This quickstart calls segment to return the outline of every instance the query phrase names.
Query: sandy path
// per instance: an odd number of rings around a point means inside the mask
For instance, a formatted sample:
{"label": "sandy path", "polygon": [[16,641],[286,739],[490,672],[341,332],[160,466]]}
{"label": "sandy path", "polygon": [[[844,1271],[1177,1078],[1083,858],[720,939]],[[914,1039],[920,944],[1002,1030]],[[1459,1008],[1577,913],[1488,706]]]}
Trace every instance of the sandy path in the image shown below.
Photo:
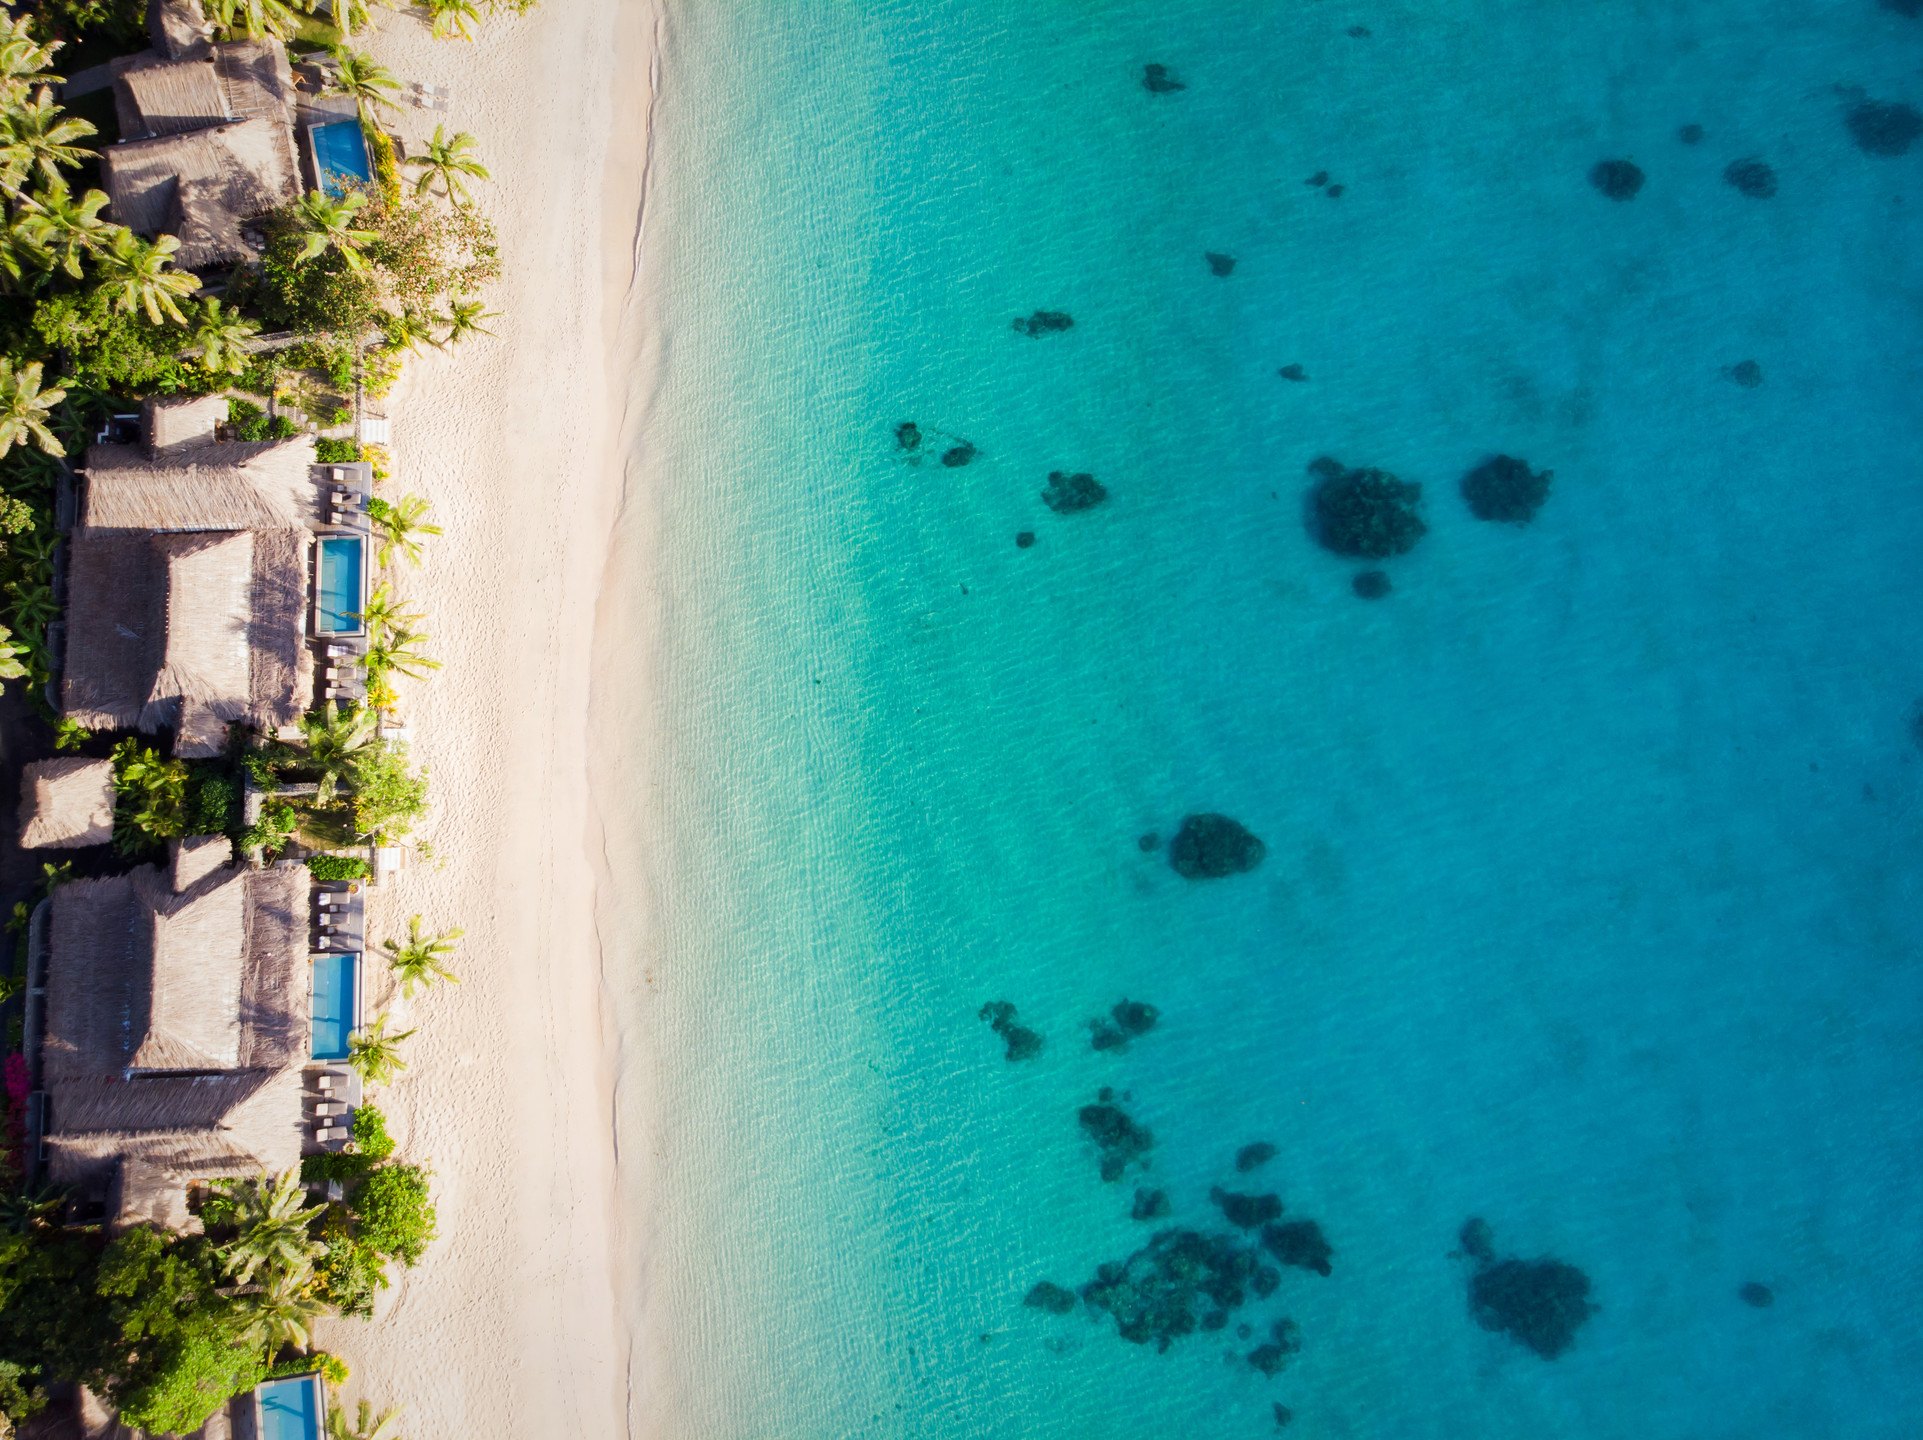
{"label": "sandy path", "polygon": [[[551,0],[526,19],[491,22],[478,44],[437,43],[410,17],[377,12],[377,33],[358,42],[401,77],[450,87],[449,129],[469,130],[495,178],[482,197],[500,226],[505,277],[489,299],[495,336],[416,360],[391,400],[398,490],[425,494],[447,533],[401,587],[425,608],[441,673],[403,692],[419,757],[432,771],[434,863],[418,865],[376,897],[376,925],[393,934],[411,913],[468,931],[455,966],[463,980],[404,1006],[403,1024],[419,1026],[405,1075],[378,1098],[407,1151],[435,1168],[442,1238],[383,1300],[374,1323],[330,1322],[319,1338],[354,1368],[346,1396],[405,1405],[408,1440],[616,1436],[626,1434],[628,1337],[616,1280],[632,1272],[621,1256],[614,1164],[612,1073],[594,928],[586,760],[589,665],[595,604],[620,490],[615,434],[628,375],[617,332],[634,244],[648,86],[649,17],[643,0]],[[407,112],[398,128],[416,135],[423,117]]]}

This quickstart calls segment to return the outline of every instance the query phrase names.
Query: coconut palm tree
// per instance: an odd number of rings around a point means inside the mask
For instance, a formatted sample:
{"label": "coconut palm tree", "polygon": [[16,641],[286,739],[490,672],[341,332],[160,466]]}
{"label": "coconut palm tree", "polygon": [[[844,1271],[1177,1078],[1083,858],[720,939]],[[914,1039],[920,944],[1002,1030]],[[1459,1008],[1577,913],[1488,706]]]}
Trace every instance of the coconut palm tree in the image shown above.
{"label": "coconut palm tree", "polygon": [[437,181],[451,202],[460,205],[468,203],[471,197],[466,178],[488,180],[491,172],[470,152],[475,138],[466,131],[447,136],[444,124],[437,124],[437,128],[423,153],[409,158],[405,163],[421,172],[415,180],[415,195],[425,196]]}
{"label": "coconut palm tree", "polygon": [[423,933],[420,914],[410,917],[408,935],[405,944],[389,938],[381,945],[388,958],[392,971],[399,978],[403,995],[411,997],[416,991],[440,980],[458,983],[458,978],[444,963],[455,951],[454,942],[464,935],[464,929],[454,928],[431,935]]}
{"label": "coconut palm tree", "polygon": [[337,251],[350,269],[359,272],[365,268],[366,260],[361,251],[377,237],[373,231],[354,227],[354,221],[367,202],[365,194],[355,191],[337,199],[318,191],[309,191],[294,204],[295,219],[304,237],[302,249],[295,262],[303,265],[331,249]]}
{"label": "coconut palm tree", "polygon": [[34,35],[31,21],[24,15],[17,18],[0,17],[0,105],[9,108],[28,100],[33,83],[59,84],[61,77],[46,73],[52,62],[57,44],[39,42]]}
{"label": "coconut palm tree", "polygon": [[321,712],[304,715],[299,723],[306,749],[306,764],[319,771],[315,803],[323,807],[332,804],[340,787],[352,774],[355,761],[377,742],[377,717],[371,709],[356,705],[343,710],[330,698]]}
{"label": "coconut palm tree", "polygon": [[380,322],[384,341],[392,349],[415,353],[422,344],[437,344],[430,318],[415,306],[405,306],[397,312],[385,312]]}
{"label": "coconut palm tree", "polygon": [[97,264],[103,286],[113,292],[114,307],[123,311],[143,310],[151,323],[158,325],[164,320],[185,326],[188,320],[179,302],[199,290],[200,280],[193,273],[171,268],[180,241],[173,235],[161,235],[153,243],[144,242],[126,229],[116,229],[107,245],[98,253]]}
{"label": "coconut palm tree", "polygon": [[334,62],[335,72],[329,88],[353,99],[360,119],[365,126],[374,126],[376,107],[394,108],[392,96],[400,89],[400,81],[391,71],[340,43],[332,47],[330,54]]}
{"label": "coconut palm tree", "polygon": [[90,189],[76,199],[64,178],[59,177],[23,199],[21,222],[39,249],[45,252],[48,268],[58,267],[77,280],[83,276],[82,260],[109,243],[119,227],[99,217],[109,198],[100,190]]}
{"label": "coconut palm tree", "polygon": [[381,539],[378,561],[385,568],[397,552],[416,568],[422,563],[423,553],[420,537],[443,535],[442,527],[428,522],[425,517],[432,507],[422,496],[407,494],[394,504],[378,498],[368,502],[368,515]]}
{"label": "coconut palm tree", "polygon": [[242,1284],[251,1284],[262,1274],[279,1279],[307,1275],[322,1247],[309,1236],[311,1221],[325,1209],[325,1205],[305,1206],[298,1168],[290,1168],[275,1178],[217,1182],[217,1192],[232,1208],[233,1238],[214,1247],[227,1277]]}
{"label": "coconut palm tree", "polygon": [[429,15],[432,33],[437,39],[458,38],[471,41],[474,37],[474,27],[481,22],[480,10],[473,0],[420,0]]}
{"label": "coconut palm tree", "polygon": [[277,1277],[275,1282],[248,1296],[242,1302],[246,1316],[245,1335],[251,1342],[263,1346],[271,1355],[286,1345],[305,1350],[311,1347],[312,1322],[331,1313],[331,1306],[314,1288],[311,1269],[301,1273]]}
{"label": "coconut palm tree", "polygon": [[364,663],[370,678],[379,678],[393,673],[421,680],[427,673],[441,668],[441,662],[414,648],[430,639],[426,633],[402,626],[390,626],[380,639],[369,646]]}
{"label": "coconut palm tree", "polygon": [[472,334],[493,335],[483,322],[498,317],[498,312],[485,311],[482,301],[458,300],[450,301],[449,313],[439,317],[448,328],[439,343],[443,346],[458,342]]}
{"label": "coconut palm tree", "polygon": [[238,375],[245,371],[249,362],[246,342],[259,332],[258,323],[224,307],[221,299],[209,297],[195,311],[191,343],[184,354],[197,354],[202,369],[212,374]]}
{"label": "coconut palm tree", "polygon": [[60,387],[42,388],[43,365],[38,361],[31,361],[16,369],[10,360],[0,355],[0,457],[4,457],[15,445],[31,442],[50,455],[65,455],[65,448],[47,424],[49,412],[65,398],[66,391]]}
{"label": "coconut palm tree", "polygon": [[53,268],[54,261],[41,244],[41,230],[32,217],[15,211],[0,219],[0,270],[14,286],[31,276],[36,284]]}
{"label": "coconut palm tree", "polygon": [[391,1407],[376,1416],[370,1403],[364,1399],[358,1401],[358,1412],[355,1421],[349,1422],[345,1406],[329,1406],[327,1420],[329,1440],[402,1440],[397,1428],[401,1412],[400,1407]]}
{"label": "coconut palm tree", "polygon": [[420,622],[424,618],[421,612],[410,610],[393,593],[390,585],[383,583],[371,592],[359,616],[371,642],[376,642],[395,629],[404,629]]}
{"label": "coconut palm tree", "polygon": [[391,1035],[386,1032],[387,1016],[381,1015],[370,1025],[352,1032],[349,1037],[347,1063],[366,1084],[386,1084],[407,1065],[398,1052],[400,1043],[413,1035],[416,1031],[410,1030]]}
{"label": "coconut palm tree", "polygon": [[31,673],[21,657],[32,655],[29,647],[15,642],[11,630],[0,624],[0,680],[25,678]]}
{"label": "coconut palm tree", "polygon": [[50,185],[59,178],[59,168],[79,166],[93,152],[75,143],[98,133],[91,123],[66,114],[53,100],[51,89],[43,84],[30,98],[0,109],[0,189],[15,195],[36,171]]}
{"label": "coconut palm tree", "polygon": [[[249,39],[290,39],[299,30],[300,16],[287,0],[204,0],[207,13],[222,29]],[[311,12],[312,0],[303,0],[299,8]]]}
{"label": "coconut palm tree", "polygon": [[[371,9],[369,0],[330,0],[334,20],[344,35],[350,36],[370,23]],[[371,0],[372,4],[380,4],[385,8],[391,6],[391,0]]]}

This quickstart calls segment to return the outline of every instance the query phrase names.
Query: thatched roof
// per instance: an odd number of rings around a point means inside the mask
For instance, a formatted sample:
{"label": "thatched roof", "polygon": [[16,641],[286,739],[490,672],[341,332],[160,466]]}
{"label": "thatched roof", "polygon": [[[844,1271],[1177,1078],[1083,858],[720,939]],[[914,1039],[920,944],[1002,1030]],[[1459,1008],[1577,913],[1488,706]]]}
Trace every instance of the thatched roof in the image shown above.
{"label": "thatched roof", "polygon": [[282,529],[200,535],[81,530],[72,537],[69,561],[69,617],[62,687],[63,710],[76,722],[94,729],[179,727],[174,753],[189,758],[220,754],[229,722],[244,720],[265,729],[294,722],[312,688],[312,655],[305,642],[310,532]]}
{"label": "thatched roof", "polygon": [[143,235],[176,232],[183,241],[176,257],[182,267],[191,270],[231,263],[256,253],[241,232],[243,223],[293,201],[300,193],[298,165],[290,129],[281,121],[254,117],[190,132],[124,142],[102,151],[102,171],[113,218]]}
{"label": "thatched roof", "polygon": [[167,452],[206,445],[215,442],[217,427],[228,420],[230,403],[226,395],[151,397],[142,405],[142,431],[150,458],[158,458]]}
{"label": "thatched roof", "polygon": [[189,531],[252,530],[319,526],[325,520],[321,487],[311,472],[316,462],[314,440],[304,434],[290,439],[191,447],[150,456],[140,445],[97,444],[88,449],[85,470],[87,480],[80,518],[81,528],[90,530]]}
{"label": "thatched roof", "polygon": [[21,798],[22,846],[26,848],[77,848],[103,843],[111,839],[114,801],[113,767],[111,760],[62,757],[30,763],[23,768]]}
{"label": "thatched roof", "polygon": [[178,134],[203,129],[238,117],[231,115],[213,63],[206,61],[188,60],[138,64],[122,72],[116,95],[122,136],[147,137]]}
{"label": "thatched roof", "polygon": [[149,37],[156,51],[170,59],[206,54],[212,30],[199,0],[150,0],[147,21]]}
{"label": "thatched roof", "polygon": [[172,842],[170,847],[169,884],[175,893],[184,893],[233,862],[232,842],[225,835],[206,835],[186,838]]}
{"label": "thatched roof", "polygon": [[289,863],[264,871],[219,870],[196,875],[204,855],[176,855],[173,870],[194,882],[177,892],[162,869],[147,865],[127,875],[70,882],[55,892],[50,932],[43,1076],[49,1099],[48,1143],[55,1183],[115,1188],[122,1223],[143,1218],[178,1224],[181,1186],[189,1179],[282,1170],[298,1162],[302,1138],[301,1079],[311,1028],[305,906],[309,880],[303,867]]}

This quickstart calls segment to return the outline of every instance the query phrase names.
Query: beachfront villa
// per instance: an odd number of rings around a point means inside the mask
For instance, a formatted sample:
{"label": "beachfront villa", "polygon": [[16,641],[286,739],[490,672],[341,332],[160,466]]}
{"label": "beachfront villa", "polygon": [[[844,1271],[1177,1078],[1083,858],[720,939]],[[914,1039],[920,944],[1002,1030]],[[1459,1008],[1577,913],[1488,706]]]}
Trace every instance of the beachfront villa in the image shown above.
{"label": "beachfront villa", "polygon": [[304,1068],[309,1062],[311,1015],[305,868],[290,862],[259,870],[234,869],[225,837],[200,837],[172,844],[169,862],[110,877],[69,881],[50,900],[44,1031],[41,1044],[42,1148],[46,1176],[117,1227],[144,1222],[176,1229],[189,1223],[189,1188],[208,1179],[277,1173],[297,1164],[306,1141]]}
{"label": "beachfront villa", "polygon": [[296,90],[285,47],[275,39],[214,44],[198,0],[156,0],[148,12],[154,50],[114,63],[113,89],[121,142],[102,150],[102,174],[113,218],[142,235],[173,234],[180,238],[179,265],[197,271],[251,260],[259,254],[258,237],[248,234],[248,223],[298,198],[302,187],[294,132]]}
{"label": "beachfront villa", "polygon": [[363,467],[318,467],[311,437],[245,443],[217,438],[228,414],[225,398],[208,397],[146,402],[137,443],[99,443],[88,448],[68,567],[68,621],[60,696],[65,715],[91,729],[175,730],[174,754],[188,759],[220,754],[236,721],[269,733],[293,722],[314,702],[314,657],[307,643],[358,633],[367,580]]}

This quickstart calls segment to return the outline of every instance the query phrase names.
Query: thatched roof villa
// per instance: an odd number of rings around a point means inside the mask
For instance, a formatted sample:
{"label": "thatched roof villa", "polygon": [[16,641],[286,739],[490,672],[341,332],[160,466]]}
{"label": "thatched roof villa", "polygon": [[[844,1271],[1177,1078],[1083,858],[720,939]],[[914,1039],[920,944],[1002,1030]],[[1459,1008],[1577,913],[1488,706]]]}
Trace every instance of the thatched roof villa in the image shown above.
{"label": "thatched roof villa", "polygon": [[311,437],[248,443],[216,441],[215,426],[226,417],[225,400],[148,401],[143,411],[144,445],[96,444],[87,451],[79,519],[71,539],[62,707],[68,716],[90,729],[177,729],[175,755],[192,758],[220,754],[231,722],[246,722],[267,731],[295,721],[312,699],[312,657],[305,642],[310,554],[327,515]]}
{"label": "thatched roof villa", "polygon": [[112,761],[79,757],[60,757],[28,763],[23,769],[20,806],[21,844],[24,848],[80,848],[104,843],[112,839],[115,790]]}
{"label": "thatched roof villa", "polygon": [[121,63],[113,87],[122,142],[102,151],[102,172],[113,218],[142,234],[173,233],[182,241],[177,261],[189,271],[253,258],[258,251],[243,230],[246,223],[299,197],[300,171],[293,131],[297,93],[284,45],[272,40],[211,44],[199,6],[194,0],[161,0],[149,8],[155,49]]}
{"label": "thatched roof villa", "polygon": [[305,868],[293,862],[262,870],[234,870],[225,838],[206,837],[175,843],[167,866],[146,865],[122,876],[69,881],[51,897],[41,1082],[46,1098],[43,1138],[49,1180],[103,1206],[113,1224],[153,1223],[174,1228],[188,1223],[187,1186],[199,1180],[280,1172],[298,1163],[303,1145],[303,1077],[310,1037]]}

